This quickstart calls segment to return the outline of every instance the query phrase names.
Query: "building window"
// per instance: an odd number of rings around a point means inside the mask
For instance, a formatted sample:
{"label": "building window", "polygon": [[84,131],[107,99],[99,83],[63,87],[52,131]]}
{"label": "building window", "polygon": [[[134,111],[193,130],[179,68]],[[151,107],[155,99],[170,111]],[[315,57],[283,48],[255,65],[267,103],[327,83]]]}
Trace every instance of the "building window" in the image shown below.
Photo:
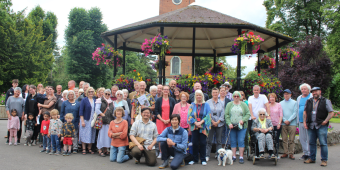
{"label": "building window", "polygon": [[177,5],[181,4],[182,0],[172,0],[172,2],[176,5]]}
{"label": "building window", "polygon": [[174,56],[174,58],[173,56],[170,62],[171,64],[170,63],[171,71],[171,75],[177,75],[181,74],[181,60],[178,56]]}

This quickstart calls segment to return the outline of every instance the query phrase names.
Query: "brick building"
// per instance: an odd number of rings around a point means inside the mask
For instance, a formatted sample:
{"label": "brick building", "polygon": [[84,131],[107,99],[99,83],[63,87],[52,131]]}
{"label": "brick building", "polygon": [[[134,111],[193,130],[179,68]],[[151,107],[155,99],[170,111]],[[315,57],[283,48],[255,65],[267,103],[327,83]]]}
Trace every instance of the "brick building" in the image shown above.
{"label": "brick building", "polygon": [[[192,72],[192,61],[191,56],[173,56],[167,55],[165,59],[169,62],[170,66],[166,67],[165,71],[165,75],[167,79],[166,84],[175,76],[177,76],[181,74],[191,74]],[[192,3],[196,1],[194,0],[160,0],[159,13],[159,15],[172,11],[186,7]]]}

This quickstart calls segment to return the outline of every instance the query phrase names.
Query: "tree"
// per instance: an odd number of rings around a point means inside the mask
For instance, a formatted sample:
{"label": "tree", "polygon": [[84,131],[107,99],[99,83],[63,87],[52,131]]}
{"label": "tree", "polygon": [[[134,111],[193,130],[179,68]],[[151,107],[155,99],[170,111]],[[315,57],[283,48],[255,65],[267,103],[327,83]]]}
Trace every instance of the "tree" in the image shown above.
{"label": "tree", "polygon": [[323,6],[330,4],[332,0],[265,0],[263,4],[266,7],[267,13],[266,27],[272,30],[280,32],[290,36],[298,40],[304,40],[308,35],[314,36],[318,36],[324,39],[327,33],[327,29],[325,21],[325,17],[323,16],[324,10],[322,10]]}
{"label": "tree", "polygon": [[299,41],[297,44],[298,48],[297,48],[300,53],[300,57],[294,60],[294,65],[291,67],[290,62],[280,63],[279,79],[282,83],[283,89],[291,89],[294,99],[300,94],[299,87],[302,83],[307,83],[314,87],[320,87],[324,92],[329,87],[331,76],[331,69],[332,63],[326,52],[323,49],[322,41],[320,37],[313,37],[309,36],[303,41]]}
{"label": "tree", "polygon": [[89,82],[92,86],[96,88],[101,87],[108,87],[111,83],[110,74],[113,74],[109,70],[108,66],[97,66],[95,61],[92,60],[92,54],[95,49],[100,46],[104,41],[100,36],[101,33],[107,31],[106,25],[102,23],[102,14],[98,8],[92,8],[88,11],[82,8],[73,8],[70,12],[68,19],[69,19],[69,23],[65,32],[66,44],[66,57],[66,67],[67,73],[70,79],[77,81],[75,82],[84,81]]}

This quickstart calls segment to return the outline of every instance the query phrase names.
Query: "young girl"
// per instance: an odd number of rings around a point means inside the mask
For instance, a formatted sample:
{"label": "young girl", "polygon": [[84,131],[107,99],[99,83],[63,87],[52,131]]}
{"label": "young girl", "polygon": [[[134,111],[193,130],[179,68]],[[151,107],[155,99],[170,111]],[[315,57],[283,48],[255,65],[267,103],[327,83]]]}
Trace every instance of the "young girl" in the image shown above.
{"label": "young girl", "polygon": [[50,112],[50,114],[52,118],[50,121],[48,135],[50,137],[52,145],[52,149],[54,150],[51,150],[50,155],[56,154],[54,155],[59,155],[61,151],[59,138],[61,133],[62,125],[62,121],[59,119],[58,118],[59,113],[58,110],[54,109]]}
{"label": "young girl", "polygon": [[20,129],[20,121],[18,116],[17,115],[17,111],[16,109],[12,109],[11,111],[11,115],[12,115],[8,121],[7,128],[10,133],[9,140],[9,145],[12,145],[12,137],[14,137],[15,141],[14,145],[16,146],[17,144],[17,131],[21,130]]}
{"label": "young girl", "polygon": [[[62,126],[61,139],[62,142],[63,140],[64,148],[63,156],[69,156],[71,154],[72,142],[74,140],[75,134],[75,127],[73,123],[72,122],[73,118],[74,118],[72,113],[69,113],[65,115],[66,124],[65,122]],[[67,153],[67,149],[69,150]]]}
{"label": "young girl", "polygon": [[34,131],[34,130],[36,127],[34,126],[37,126],[36,121],[35,122],[33,114],[29,113],[28,115],[28,119],[24,121],[26,122],[24,124],[26,127],[26,134],[25,132],[26,139],[26,143],[23,145],[28,146],[26,145],[31,146],[31,139],[33,135]]}

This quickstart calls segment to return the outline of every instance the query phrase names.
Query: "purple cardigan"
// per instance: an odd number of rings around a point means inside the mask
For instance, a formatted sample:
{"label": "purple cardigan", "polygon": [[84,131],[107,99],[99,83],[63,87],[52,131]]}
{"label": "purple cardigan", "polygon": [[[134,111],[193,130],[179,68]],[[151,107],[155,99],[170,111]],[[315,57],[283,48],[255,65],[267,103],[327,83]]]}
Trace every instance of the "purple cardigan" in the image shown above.
{"label": "purple cardigan", "polygon": [[93,98],[94,106],[92,109],[89,99],[87,98],[89,97],[86,97],[82,99],[81,102],[79,110],[79,116],[83,116],[84,118],[84,120],[90,120],[91,114],[91,109],[95,110],[96,102],[95,104],[96,100],[97,99]]}

